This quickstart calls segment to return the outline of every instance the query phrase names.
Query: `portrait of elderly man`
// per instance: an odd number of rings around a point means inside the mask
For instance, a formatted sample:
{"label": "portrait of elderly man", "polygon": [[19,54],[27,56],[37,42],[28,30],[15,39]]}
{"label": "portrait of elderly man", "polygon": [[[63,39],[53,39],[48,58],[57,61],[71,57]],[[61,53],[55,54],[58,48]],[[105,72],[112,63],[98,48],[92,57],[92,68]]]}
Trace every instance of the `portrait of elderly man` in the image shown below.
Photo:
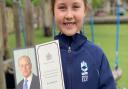
{"label": "portrait of elderly man", "polygon": [[18,60],[18,64],[20,71],[22,74],[24,78],[20,81],[16,87],[16,89],[40,89],[39,78],[40,77],[36,76],[33,72],[32,74],[32,64],[31,60],[29,56],[23,55],[25,56],[21,56]]}

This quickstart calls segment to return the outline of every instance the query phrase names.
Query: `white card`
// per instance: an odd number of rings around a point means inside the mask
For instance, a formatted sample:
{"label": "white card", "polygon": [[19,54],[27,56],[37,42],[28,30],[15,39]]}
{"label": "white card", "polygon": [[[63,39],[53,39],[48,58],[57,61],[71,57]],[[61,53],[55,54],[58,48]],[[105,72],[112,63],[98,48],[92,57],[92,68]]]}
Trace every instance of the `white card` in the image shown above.
{"label": "white card", "polygon": [[60,51],[59,44],[58,40],[54,40],[56,41],[53,41],[46,43],[38,45],[36,45],[36,54],[37,60],[38,70],[40,82],[40,89],[65,89],[64,84],[63,74],[61,60]]}

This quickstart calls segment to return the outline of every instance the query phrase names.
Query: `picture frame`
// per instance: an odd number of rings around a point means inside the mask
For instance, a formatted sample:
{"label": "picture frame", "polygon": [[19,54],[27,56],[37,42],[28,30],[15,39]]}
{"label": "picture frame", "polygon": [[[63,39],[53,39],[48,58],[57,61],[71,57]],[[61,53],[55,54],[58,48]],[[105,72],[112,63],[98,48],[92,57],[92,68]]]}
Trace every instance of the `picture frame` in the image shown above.
{"label": "picture frame", "polygon": [[18,84],[22,79],[23,81],[23,76],[19,68],[19,66],[18,62],[20,57],[23,56],[27,56],[31,59],[32,67],[32,73],[36,75],[37,77],[38,75],[38,74],[37,70],[38,72],[37,67],[37,63],[36,59],[35,48],[33,47],[30,48],[18,49],[13,50],[13,60],[14,58],[13,62],[14,60],[14,65],[15,75],[16,85],[18,85]]}

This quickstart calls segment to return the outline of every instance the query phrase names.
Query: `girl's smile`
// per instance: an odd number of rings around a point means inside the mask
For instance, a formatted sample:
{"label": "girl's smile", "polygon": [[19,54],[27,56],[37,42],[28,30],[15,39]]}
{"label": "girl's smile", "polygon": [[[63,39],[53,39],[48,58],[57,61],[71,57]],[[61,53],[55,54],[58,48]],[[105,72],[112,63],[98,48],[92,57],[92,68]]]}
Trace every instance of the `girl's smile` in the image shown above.
{"label": "girl's smile", "polygon": [[63,23],[64,29],[65,27],[68,31],[69,30],[75,27],[76,26],[76,22],[65,22]]}
{"label": "girl's smile", "polygon": [[83,24],[83,20],[85,15],[86,9],[86,7],[83,0],[57,0],[55,1],[54,14],[57,26],[62,33],[68,36],[71,36],[75,34],[80,31]]}

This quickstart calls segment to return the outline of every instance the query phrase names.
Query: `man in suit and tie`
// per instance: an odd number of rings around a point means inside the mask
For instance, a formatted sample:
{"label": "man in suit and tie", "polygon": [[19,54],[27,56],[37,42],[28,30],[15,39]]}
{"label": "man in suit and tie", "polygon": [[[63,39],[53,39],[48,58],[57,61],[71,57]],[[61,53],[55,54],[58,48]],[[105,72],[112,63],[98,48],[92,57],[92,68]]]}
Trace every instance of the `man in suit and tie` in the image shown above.
{"label": "man in suit and tie", "polygon": [[22,74],[24,78],[24,79],[19,82],[16,88],[17,89],[40,89],[39,79],[38,76],[34,75],[32,72],[32,65],[31,60],[28,56],[24,55],[25,56],[21,56],[18,61],[19,63],[19,67]]}

